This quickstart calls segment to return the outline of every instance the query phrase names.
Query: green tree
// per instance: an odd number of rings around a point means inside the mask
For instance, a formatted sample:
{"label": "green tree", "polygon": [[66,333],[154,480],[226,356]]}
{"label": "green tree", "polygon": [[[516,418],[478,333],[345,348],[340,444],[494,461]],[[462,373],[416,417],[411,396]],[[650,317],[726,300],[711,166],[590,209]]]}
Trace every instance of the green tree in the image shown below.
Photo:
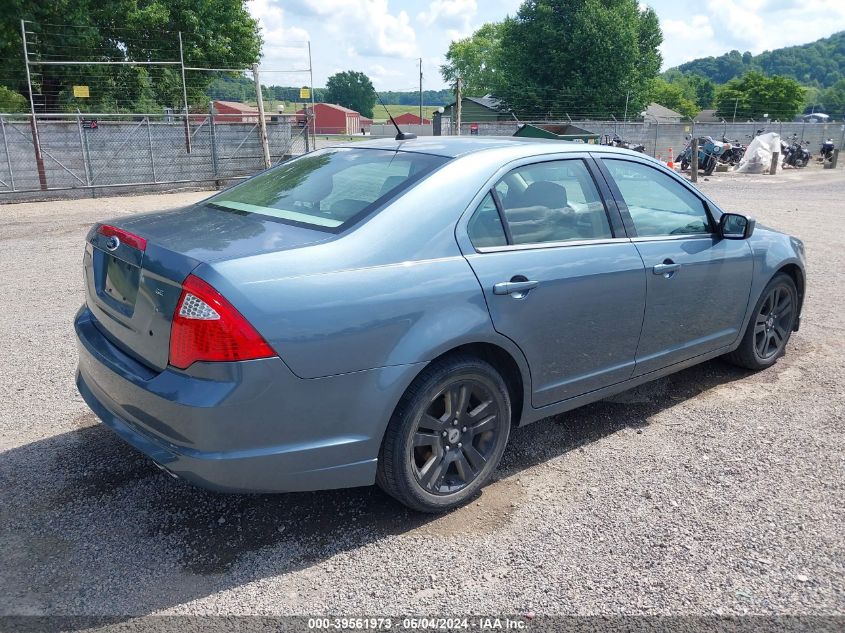
{"label": "green tree", "polygon": [[376,100],[374,87],[368,76],[363,73],[355,71],[344,71],[330,76],[327,81],[325,98],[327,102],[337,104],[352,109],[369,118],[373,117],[373,107]]}
{"label": "green tree", "polygon": [[741,54],[737,51],[732,51],[721,56],[696,59],[678,66],[680,72],[701,74],[718,83],[724,83],[749,71],[756,70],[771,75],[781,75],[790,77],[804,84],[830,88],[836,81],[845,77],[845,30],[830,36],[810,43],[767,51],[755,56],[748,52]]}
{"label": "green tree", "polygon": [[499,76],[498,69],[501,50],[501,33],[504,26],[500,23],[486,23],[470,36],[463,39],[451,42],[446,55],[446,63],[440,67],[441,74],[446,82],[453,83],[458,77],[462,78],[464,93],[471,96],[482,96],[496,92],[499,85]]}
{"label": "green tree", "polygon": [[29,104],[26,98],[22,95],[4,86],[0,85],[0,112],[22,112],[29,109]]}
{"label": "green tree", "polygon": [[[90,61],[179,61],[177,31],[182,32],[186,65],[200,67],[245,68],[259,59],[261,42],[257,21],[250,15],[243,0],[54,0],[46,3],[27,0],[6,0],[0,19],[0,58],[6,60],[0,83],[22,94],[28,91],[23,60],[20,19],[27,19],[28,41],[32,59]],[[181,74],[178,66],[35,65],[34,84],[37,107],[46,111],[66,109],[123,109],[180,107],[182,102]],[[185,75],[190,105],[204,106],[207,101],[206,90],[215,77],[214,73],[190,71]],[[85,100],[73,98],[72,85],[89,85],[91,97]]]}
{"label": "green tree", "polygon": [[[694,100],[700,109],[712,108],[715,101],[716,89],[716,84],[706,77],[696,74],[684,75],[684,81],[694,95]],[[686,92],[687,96],[690,96],[689,92]]]}
{"label": "green tree", "polygon": [[684,87],[678,83],[671,83],[660,77],[653,80],[649,94],[650,100],[673,110],[687,117],[692,118],[696,116],[700,110],[696,102],[688,97],[685,93]]}
{"label": "green tree", "polygon": [[845,79],[840,79],[829,88],[823,91],[820,96],[820,100],[826,113],[838,119],[845,118]]}
{"label": "green tree", "polygon": [[659,48],[662,38],[656,14],[650,9],[641,10],[636,0],[525,0],[514,18],[506,18],[501,27],[501,47],[496,69],[499,79],[495,94],[522,119],[571,116],[607,117],[611,114],[621,117],[628,99],[628,112],[636,112],[646,104],[652,80],[657,76],[661,63]]}
{"label": "green tree", "polygon": [[683,74],[677,69],[671,69],[663,73],[662,78],[667,82],[681,89],[685,98],[694,102],[700,110],[712,107],[715,99],[715,95],[716,85],[710,80],[703,76],[695,74]]}
{"label": "green tree", "polygon": [[770,120],[790,120],[801,111],[804,101],[804,88],[795,80],[787,77],[777,76],[769,77],[760,72],[752,71],[719,87],[716,97],[716,105],[717,115],[732,121],[736,111],[736,120],[759,120],[767,113]]}

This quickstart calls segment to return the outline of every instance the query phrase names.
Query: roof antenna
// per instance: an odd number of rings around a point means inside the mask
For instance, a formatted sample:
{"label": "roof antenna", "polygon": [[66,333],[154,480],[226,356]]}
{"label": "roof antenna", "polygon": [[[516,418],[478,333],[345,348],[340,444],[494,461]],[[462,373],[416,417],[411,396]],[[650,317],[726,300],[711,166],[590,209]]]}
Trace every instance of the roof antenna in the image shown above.
{"label": "roof antenna", "polygon": [[376,95],[379,102],[385,110],[391,122],[397,131],[397,135],[395,136],[395,140],[400,141],[405,140],[409,140],[417,138],[416,134],[402,132],[398,125],[381,99],[379,93],[376,91],[374,91]]}

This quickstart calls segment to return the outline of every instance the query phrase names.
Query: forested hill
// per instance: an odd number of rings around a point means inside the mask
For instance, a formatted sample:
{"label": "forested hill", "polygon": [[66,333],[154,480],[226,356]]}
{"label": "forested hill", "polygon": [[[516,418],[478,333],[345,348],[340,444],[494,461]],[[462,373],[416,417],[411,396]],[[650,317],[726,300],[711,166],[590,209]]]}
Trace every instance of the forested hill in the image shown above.
{"label": "forested hill", "polygon": [[[238,76],[234,77],[222,76],[211,83],[206,92],[210,99],[250,102],[255,100],[255,88],[252,79],[245,76]],[[299,87],[262,85],[265,99],[272,100],[283,100],[293,102],[299,102]],[[417,105],[419,101],[419,92],[413,91],[380,91],[379,95],[386,104],[410,105]],[[440,90],[423,90],[423,100],[426,105],[433,106],[444,106],[454,101],[453,93],[449,88]],[[314,98],[316,102],[325,102],[326,88],[316,87],[314,91]]]}
{"label": "forested hill", "polygon": [[719,84],[724,83],[751,70],[761,70],[767,74],[789,76],[806,85],[821,87],[829,87],[838,80],[845,78],[845,30],[811,43],[767,51],[755,56],[748,52],[742,53],[735,50],[721,56],[701,58],[682,64],[677,68],[682,72],[702,75]]}

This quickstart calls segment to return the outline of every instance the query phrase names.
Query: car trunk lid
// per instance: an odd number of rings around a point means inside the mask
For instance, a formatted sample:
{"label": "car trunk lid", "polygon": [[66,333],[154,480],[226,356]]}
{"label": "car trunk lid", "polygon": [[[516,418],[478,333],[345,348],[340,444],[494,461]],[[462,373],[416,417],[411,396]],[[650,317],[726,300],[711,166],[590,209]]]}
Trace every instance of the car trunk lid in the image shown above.
{"label": "car trunk lid", "polygon": [[[88,236],[84,258],[84,271],[87,305],[95,317],[97,326],[106,338],[125,352],[155,370],[160,371],[168,366],[171,324],[182,290],[182,282],[199,264],[256,255],[271,251],[296,248],[333,238],[332,234],[284,224],[259,215],[225,211],[201,204],[183,209],[145,214],[117,220],[93,227]],[[121,240],[122,230],[130,234]]]}

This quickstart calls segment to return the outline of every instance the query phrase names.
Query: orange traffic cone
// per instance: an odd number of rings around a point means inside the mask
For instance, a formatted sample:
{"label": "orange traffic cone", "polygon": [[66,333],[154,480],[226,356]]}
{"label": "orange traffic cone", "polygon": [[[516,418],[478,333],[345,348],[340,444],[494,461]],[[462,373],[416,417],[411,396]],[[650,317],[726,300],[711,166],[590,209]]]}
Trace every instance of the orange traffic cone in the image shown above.
{"label": "orange traffic cone", "polygon": [[668,168],[673,169],[674,169],[673,149],[671,147],[667,150],[669,151],[669,156],[667,164]]}

